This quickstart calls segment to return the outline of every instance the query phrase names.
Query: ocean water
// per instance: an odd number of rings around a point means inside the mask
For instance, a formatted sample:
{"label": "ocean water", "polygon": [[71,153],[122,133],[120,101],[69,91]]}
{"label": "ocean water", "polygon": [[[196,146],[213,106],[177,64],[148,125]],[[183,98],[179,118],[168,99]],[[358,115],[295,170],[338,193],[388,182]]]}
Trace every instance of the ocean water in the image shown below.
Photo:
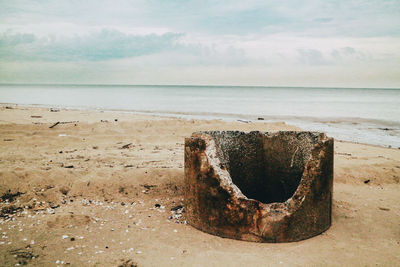
{"label": "ocean water", "polygon": [[341,140],[385,146],[400,147],[400,89],[319,88],[249,87],[221,86],[123,86],[89,85],[0,85],[0,103],[9,103],[55,107],[116,110],[138,113],[149,113],[186,118],[194,118],[251,121],[262,118],[266,121],[284,121],[289,124],[295,125],[307,130],[326,132],[330,136]]}

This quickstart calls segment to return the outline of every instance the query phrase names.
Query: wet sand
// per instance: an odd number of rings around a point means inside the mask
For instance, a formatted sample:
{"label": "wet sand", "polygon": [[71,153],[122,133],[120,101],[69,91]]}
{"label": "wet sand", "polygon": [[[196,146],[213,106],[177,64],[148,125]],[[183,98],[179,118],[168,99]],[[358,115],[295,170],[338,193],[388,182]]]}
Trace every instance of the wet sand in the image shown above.
{"label": "wet sand", "polygon": [[198,231],[185,223],[185,212],[179,207],[183,205],[183,138],[198,130],[232,130],[251,131],[300,130],[284,123],[203,121],[140,115],[117,112],[74,110],[54,110],[1,104],[0,111],[0,260],[1,266],[14,266],[18,264],[45,266],[164,266],[212,266],[321,265],[336,266],[341,265],[364,266],[376,265],[395,266],[400,260],[400,150],[345,142],[335,141],[335,177],[332,228],[319,236],[299,242],[280,244],[260,244],[221,238]]}

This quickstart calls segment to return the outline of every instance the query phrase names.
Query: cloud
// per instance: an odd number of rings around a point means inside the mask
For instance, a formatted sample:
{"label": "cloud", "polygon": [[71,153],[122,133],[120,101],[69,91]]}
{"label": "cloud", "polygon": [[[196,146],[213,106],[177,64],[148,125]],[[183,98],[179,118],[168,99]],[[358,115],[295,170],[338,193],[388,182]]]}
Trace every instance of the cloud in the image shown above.
{"label": "cloud", "polygon": [[[383,73],[391,73],[387,80],[400,84],[398,72],[400,65],[400,4],[399,0],[341,1],[307,0],[253,0],[245,1],[223,0],[204,1],[186,0],[85,0],[54,1],[46,0],[0,0],[0,82],[30,81],[39,82],[49,79],[53,82],[94,82],[101,77],[103,82],[118,83],[193,83],[207,81],[223,84],[257,81],[264,84],[279,83],[274,77],[278,77],[283,83],[287,83],[290,77],[297,77],[297,81],[304,82],[329,69],[326,75],[335,81],[356,79],[352,72],[358,76],[385,82]],[[360,77],[355,82],[363,82]]]}
{"label": "cloud", "polygon": [[114,28],[130,26],[137,27],[169,28],[173,32],[212,34],[226,34],[245,35],[257,33],[261,34],[288,33],[313,36],[357,36],[362,37],[385,36],[400,36],[400,2],[396,0],[381,1],[379,0],[363,1],[356,0],[340,1],[308,0],[284,0],[280,1],[270,0],[237,1],[231,0],[201,1],[190,0],[186,1],[180,0],[118,0],[112,1],[100,0],[74,1],[26,0],[8,1],[0,0],[0,23],[8,27],[13,25],[46,24],[66,22],[87,27],[97,25],[103,26],[107,25]]}
{"label": "cloud", "polygon": [[71,36],[57,35],[52,35],[38,36],[28,33],[16,33],[9,31],[0,35],[0,58],[4,61],[37,61],[60,62],[89,61],[103,61],[121,59],[137,58],[147,56],[142,64],[147,65],[171,64],[181,66],[196,65],[241,65],[250,63],[251,59],[246,56],[246,52],[242,48],[231,45],[218,39],[208,42],[203,42],[200,40],[191,40],[180,33],[151,34],[141,35],[126,34],[116,30],[108,29],[104,29],[99,31],[85,34]]}
{"label": "cloud", "polygon": [[299,57],[300,62],[307,65],[320,65],[327,64],[328,62],[320,51],[316,49],[298,49]]}
{"label": "cloud", "polygon": [[83,60],[94,61],[133,57],[156,53],[174,48],[177,40],[183,35],[176,33],[169,33],[158,35],[154,34],[148,35],[135,35],[125,34],[115,30],[105,30],[84,35],[78,35],[71,37],[53,36],[38,37],[32,34],[15,33],[7,32],[0,35],[0,59],[12,61],[19,60],[32,61],[36,60],[53,61],[79,61]]}
{"label": "cloud", "polygon": [[340,61],[351,58],[356,58],[361,59],[365,58],[364,54],[355,50],[353,47],[342,47],[344,48],[336,49],[332,50],[331,53],[332,58],[333,58],[336,60]]}

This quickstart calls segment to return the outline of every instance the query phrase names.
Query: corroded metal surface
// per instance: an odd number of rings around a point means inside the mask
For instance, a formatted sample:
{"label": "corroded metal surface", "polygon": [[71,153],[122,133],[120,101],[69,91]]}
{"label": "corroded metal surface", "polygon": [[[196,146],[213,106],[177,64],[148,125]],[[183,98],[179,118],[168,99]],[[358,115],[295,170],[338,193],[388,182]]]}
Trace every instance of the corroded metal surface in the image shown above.
{"label": "corroded metal surface", "polygon": [[311,132],[281,132],[271,133],[226,131],[228,132],[198,132],[185,139],[185,192],[186,214],[188,223],[202,231],[223,237],[260,242],[288,242],[302,240],[316,235],[328,229],[331,224],[331,213],[333,182],[333,139],[319,133]]}

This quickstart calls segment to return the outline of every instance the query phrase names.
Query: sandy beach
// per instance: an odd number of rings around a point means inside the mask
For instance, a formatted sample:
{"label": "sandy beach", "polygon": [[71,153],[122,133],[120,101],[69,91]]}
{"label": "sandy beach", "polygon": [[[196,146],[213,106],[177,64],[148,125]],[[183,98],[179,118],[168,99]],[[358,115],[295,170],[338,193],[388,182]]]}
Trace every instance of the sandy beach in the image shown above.
{"label": "sandy beach", "polygon": [[119,112],[55,109],[9,105],[0,105],[0,266],[30,265],[39,266],[273,266],[370,266],[375,265],[396,266],[400,261],[400,149],[352,143],[335,140],[335,152],[333,222],[331,228],[319,236],[298,242],[277,244],[255,243],[226,239],[204,233],[185,223],[183,192],[184,161],[183,154],[184,138],[196,131],[205,130],[275,131],[301,129],[282,123],[277,123],[210,120],[190,120]]}

